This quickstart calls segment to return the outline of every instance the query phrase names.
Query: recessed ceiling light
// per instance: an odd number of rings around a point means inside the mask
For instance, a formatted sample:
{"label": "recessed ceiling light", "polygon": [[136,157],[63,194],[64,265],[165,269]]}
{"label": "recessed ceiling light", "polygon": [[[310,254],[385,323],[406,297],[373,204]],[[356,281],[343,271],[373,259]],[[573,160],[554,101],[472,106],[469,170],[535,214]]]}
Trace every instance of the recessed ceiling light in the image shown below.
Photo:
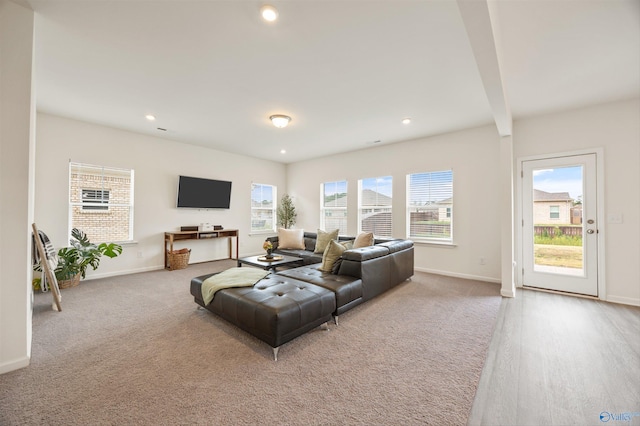
{"label": "recessed ceiling light", "polygon": [[411,123],[411,118],[407,117],[402,120],[402,124],[405,124],[406,125]]}
{"label": "recessed ceiling light", "polygon": [[286,150],[285,149],[281,149],[280,153],[282,154],[286,154]]}
{"label": "recessed ceiling light", "polygon": [[276,8],[270,5],[265,5],[260,9],[260,13],[262,17],[265,21],[271,22],[275,21],[278,17],[278,12]]}
{"label": "recessed ceiling light", "polygon": [[156,118],[155,116],[151,114],[147,114],[146,116],[145,114],[145,118],[150,121],[154,121]]}

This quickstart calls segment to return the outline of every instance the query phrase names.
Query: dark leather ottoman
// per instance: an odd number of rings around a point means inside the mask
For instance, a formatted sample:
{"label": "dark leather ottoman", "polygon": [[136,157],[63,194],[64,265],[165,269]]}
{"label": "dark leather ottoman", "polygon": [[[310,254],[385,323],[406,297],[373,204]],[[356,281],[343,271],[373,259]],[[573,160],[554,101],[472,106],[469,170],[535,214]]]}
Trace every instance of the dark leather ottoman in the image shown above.
{"label": "dark leather ottoman", "polygon": [[202,282],[214,274],[208,274],[191,279],[190,291],[196,303],[272,346],[275,360],[281,345],[332,319],[332,314],[336,309],[335,293],[319,286],[302,281],[274,274],[269,275],[251,287],[229,288],[218,291],[210,304],[205,307],[201,292]]}
{"label": "dark leather ottoman", "polygon": [[338,326],[338,316],[343,313],[364,301],[363,294],[363,285],[361,279],[345,275],[335,275],[331,273],[320,271],[318,268],[321,264],[317,264],[281,271],[277,274],[283,276],[293,279],[299,279],[330,290],[334,293],[336,300],[336,310],[334,313],[334,322]]}

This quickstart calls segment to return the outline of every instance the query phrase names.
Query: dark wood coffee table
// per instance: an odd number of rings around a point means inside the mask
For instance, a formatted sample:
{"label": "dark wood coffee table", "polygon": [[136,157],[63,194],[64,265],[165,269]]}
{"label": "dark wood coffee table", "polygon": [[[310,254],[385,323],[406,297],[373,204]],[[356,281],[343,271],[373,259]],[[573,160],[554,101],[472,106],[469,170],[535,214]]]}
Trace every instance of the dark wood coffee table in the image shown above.
{"label": "dark wood coffee table", "polygon": [[302,259],[298,257],[293,256],[281,255],[274,255],[274,260],[268,261],[258,259],[264,257],[264,255],[258,256],[251,256],[247,257],[239,258],[237,262],[238,268],[245,264],[267,270],[271,270],[275,271],[277,267],[284,266],[293,266],[301,261]]}

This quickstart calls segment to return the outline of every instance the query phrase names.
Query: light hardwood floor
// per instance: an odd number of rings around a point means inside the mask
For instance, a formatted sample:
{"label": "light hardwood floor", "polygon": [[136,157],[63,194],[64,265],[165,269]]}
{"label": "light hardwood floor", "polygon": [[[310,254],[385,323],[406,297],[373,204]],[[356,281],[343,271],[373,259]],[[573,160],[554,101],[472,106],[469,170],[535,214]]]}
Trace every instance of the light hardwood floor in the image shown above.
{"label": "light hardwood floor", "polygon": [[640,308],[563,295],[519,289],[516,299],[503,298],[489,351],[469,419],[468,425],[640,425]]}

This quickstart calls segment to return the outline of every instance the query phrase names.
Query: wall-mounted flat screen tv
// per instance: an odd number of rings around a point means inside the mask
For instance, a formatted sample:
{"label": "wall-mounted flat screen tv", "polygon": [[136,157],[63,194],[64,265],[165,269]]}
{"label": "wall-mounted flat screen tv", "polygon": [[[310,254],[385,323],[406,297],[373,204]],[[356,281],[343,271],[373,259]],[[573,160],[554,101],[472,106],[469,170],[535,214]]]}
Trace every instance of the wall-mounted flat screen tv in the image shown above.
{"label": "wall-mounted flat screen tv", "polygon": [[232,183],[228,181],[215,180],[184,176],[179,176],[177,203],[177,208],[223,209],[229,209],[230,205],[231,187]]}

